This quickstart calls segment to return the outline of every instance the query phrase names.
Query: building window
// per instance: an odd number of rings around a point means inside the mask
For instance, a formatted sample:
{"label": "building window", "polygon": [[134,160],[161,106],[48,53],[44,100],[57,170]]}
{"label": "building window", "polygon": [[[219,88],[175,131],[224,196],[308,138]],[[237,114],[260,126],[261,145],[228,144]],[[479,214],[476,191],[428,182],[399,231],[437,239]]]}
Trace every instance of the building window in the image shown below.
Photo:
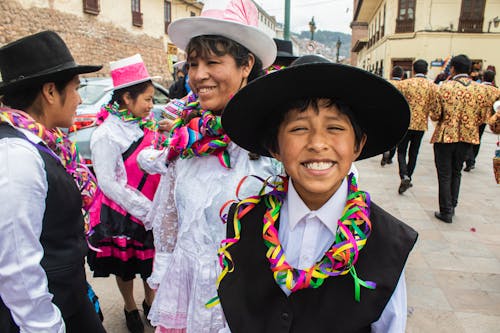
{"label": "building window", "polygon": [[462,0],[460,17],[458,31],[468,33],[482,32],[483,22],[484,18],[485,0]]}
{"label": "building window", "polygon": [[412,32],[414,31],[415,13],[415,6],[416,0],[399,0],[398,12],[398,16],[396,22],[396,33],[401,33]]}
{"label": "building window", "polygon": [[168,27],[172,20],[171,9],[171,1],[167,0],[165,0],[164,3],[164,14],[165,30],[165,34],[169,33],[168,32]]}
{"label": "building window", "polygon": [[100,11],[100,5],[99,0],[83,0],[83,10],[84,12],[89,14],[98,15]]}
{"label": "building window", "polygon": [[141,27],[143,26],[143,19],[140,6],[140,0],[133,0],[131,1],[132,11],[132,23],[134,26]]}
{"label": "building window", "polygon": [[192,17],[196,16],[196,13],[192,11],[190,11],[190,16]]}

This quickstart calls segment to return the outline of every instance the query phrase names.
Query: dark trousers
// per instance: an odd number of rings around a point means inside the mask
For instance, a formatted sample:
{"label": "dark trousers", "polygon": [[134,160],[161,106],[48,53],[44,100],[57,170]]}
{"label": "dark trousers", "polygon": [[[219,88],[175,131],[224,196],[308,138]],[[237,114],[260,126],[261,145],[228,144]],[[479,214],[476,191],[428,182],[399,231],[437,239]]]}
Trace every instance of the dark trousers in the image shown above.
{"label": "dark trousers", "polygon": [[[398,145],[397,150],[398,155],[399,173],[401,179],[403,179],[405,175],[411,178],[413,173],[415,169],[417,158],[422,139],[425,131],[409,130]],[[408,162],[406,161],[407,153],[408,151]]]}
{"label": "dark trousers", "polygon": [[[89,299],[86,299],[80,307],[78,311],[70,317],[64,318],[67,333],[106,333],[101,321],[92,304]],[[0,307],[0,332],[5,333],[17,333],[20,331],[18,326],[13,322],[10,312],[6,306],[2,302],[3,307]]]}
{"label": "dark trousers", "polygon": [[80,310],[75,314],[69,317],[64,319],[67,333],[84,333],[89,332],[102,333],[106,333],[100,318],[96,312],[94,306],[91,302],[90,299],[86,299]]}
{"label": "dark trousers", "polygon": [[395,147],[394,147],[388,151],[383,153],[383,154],[382,158],[386,160],[387,161],[391,161],[394,156],[395,155],[397,146]]}
{"label": "dark trousers", "polygon": [[[476,159],[480,149],[480,143],[476,145],[472,145],[472,149],[471,152],[466,160],[466,166],[474,166],[475,164],[475,159]],[[479,126],[479,140],[480,142],[486,126],[486,124],[483,124]]]}
{"label": "dark trousers", "polygon": [[463,142],[456,143],[434,143],[434,152],[435,164],[437,171],[439,190],[439,202],[440,212],[443,214],[452,214],[453,208],[457,206],[461,177],[461,171],[463,164],[472,148],[472,144]]}

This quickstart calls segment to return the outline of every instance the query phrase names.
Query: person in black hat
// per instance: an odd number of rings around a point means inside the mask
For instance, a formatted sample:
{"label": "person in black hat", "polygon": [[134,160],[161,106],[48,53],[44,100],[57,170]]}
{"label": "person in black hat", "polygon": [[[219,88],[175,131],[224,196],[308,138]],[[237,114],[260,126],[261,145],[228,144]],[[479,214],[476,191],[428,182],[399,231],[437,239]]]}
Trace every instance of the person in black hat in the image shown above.
{"label": "person in black hat", "polygon": [[96,187],[95,177],[79,162],[76,148],[58,128],[72,126],[77,106],[82,102],[77,90],[79,86],[79,74],[94,72],[100,70],[102,66],[83,66],[76,63],[62,38],[53,31],[44,31],[15,41],[0,48],[0,70],[3,80],[0,84],[0,94],[5,108],[0,109],[0,258],[0,332],[106,332],[88,296],[84,264],[87,247],[82,210],[89,210]]}
{"label": "person in black hat", "polygon": [[[370,73],[353,67],[331,63],[314,55],[299,59],[288,68],[268,75],[248,84],[233,97],[223,112],[222,123],[231,139],[245,149],[266,156],[273,156],[284,164],[286,175],[274,180],[266,180],[264,188],[269,192],[232,204],[228,216],[227,237],[219,251],[223,265],[218,294],[231,333],[254,332],[403,332],[406,324],[406,290],[403,272],[407,258],[417,239],[416,231],[394,217],[370,200],[369,194],[358,189],[356,178],[349,170],[353,162],[375,156],[393,147],[406,132],[410,118],[409,108],[403,96],[388,82]],[[386,119],[395,119],[389,125]]]}
{"label": "person in black hat", "polygon": [[298,58],[297,56],[293,55],[293,45],[290,40],[286,40],[275,38],[273,38],[277,48],[277,54],[276,58],[274,62],[265,72],[269,73],[288,67],[292,62]]}

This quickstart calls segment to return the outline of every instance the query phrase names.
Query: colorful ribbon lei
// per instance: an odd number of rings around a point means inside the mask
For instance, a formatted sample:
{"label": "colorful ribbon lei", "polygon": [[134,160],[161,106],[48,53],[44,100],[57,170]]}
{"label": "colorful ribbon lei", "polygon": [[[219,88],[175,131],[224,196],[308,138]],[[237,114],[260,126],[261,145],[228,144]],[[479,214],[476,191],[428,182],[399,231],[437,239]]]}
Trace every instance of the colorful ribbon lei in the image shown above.
{"label": "colorful ribbon lei", "polygon": [[[229,273],[234,270],[234,264],[228,249],[240,240],[241,219],[262,200],[266,203],[267,209],[263,218],[263,229],[262,233],[264,242],[268,249],[266,254],[275,280],[279,285],[283,285],[292,292],[302,289],[320,287],[328,277],[349,274],[354,278],[354,297],[356,301],[360,302],[360,287],[375,289],[376,283],[369,281],[364,281],[359,278],[354,267],[358,259],[359,253],[364,247],[371,232],[370,211],[370,198],[368,192],[359,191],[355,177],[352,173],[348,176],[349,190],[343,214],[337,223],[338,227],[333,245],[324,255],[322,259],[307,269],[298,269],[291,266],[286,260],[285,254],[279,239],[275,224],[279,217],[280,210],[288,188],[288,179],[282,176],[280,181],[271,184],[266,181],[258,196],[250,197],[238,203],[233,217],[234,237],[223,240],[219,249],[219,261],[223,270],[218,279],[217,284]],[[273,190],[266,194],[262,194],[267,186],[271,186]]]}
{"label": "colorful ribbon lei", "polygon": [[[170,161],[178,157],[185,159],[194,157],[214,155],[219,159],[220,164],[226,168],[230,168],[230,159],[229,154],[226,150],[230,140],[224,131],[221,124],[221,117],[214,115],[211,111],[201,109],[198,100],[196,100],[196,96],[191,94],[187,102],[186,107],[183,111],[183,115],[175,120],[168,139],[162,144],[169,147],[169,152],[167,158]],[[194,117],[186,122],[194,111],[201,115]]]}
{"label": "colorful ribbon lei", "polygon": [[12,126],[28,130],[40,138],[50,149],[60,160],[67,173],[73,177],[82,196],[82,207],[86,223],[86,233],[89,229],[87,214],[92,205],[96,191],[98,191],[96,178],[84,164],[80,163],[80,158],[76,144],[68,139],[66,135],[59,128],[50,129],[46,129],[42,124],[38,123],[28,114],[22,111],[5,108],[0,108],[0,123],[7,123]]}
{"label": "colorful ribbon lei", "polygon": [[164,141],[164,136],[159,134],[159,128],[158,124],[151,113],[148,117],[142,118],[134,116],[127,108],[119,109],[119,104],[115,101],[116,102],[103,105],[100,110],[96,117],[96,124],[99,125],[103,123],[106,118],[110,115],[117,117],[123,121],[128,122],[137,123],[141,129],[148,129],[154,132],[154,137],[151,143],[152,146],[159,148],[160,144]]}

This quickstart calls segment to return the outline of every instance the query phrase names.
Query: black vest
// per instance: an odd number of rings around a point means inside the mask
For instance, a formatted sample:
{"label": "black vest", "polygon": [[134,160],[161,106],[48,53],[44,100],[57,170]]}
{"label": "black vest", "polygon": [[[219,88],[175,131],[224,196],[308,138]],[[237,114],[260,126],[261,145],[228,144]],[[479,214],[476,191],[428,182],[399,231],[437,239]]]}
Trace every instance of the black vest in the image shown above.
{"label": "black vest", "polygon": [[[232,333],[254,332],[265,333],[298,332],[332,333],[371,332],[370,324],[378,320],[394,291],[408,256],[417,239],[416,231],[389,214],[372,202],[370,218],[372,223],[372,232],[365,247],[361,251],[355,267],[359,278],[376,282],[377,286],[374,291],[361,287],[360,303],[354,300],[354,284],[351,274],[327,278],[321,287],[314,289],[305,289],[292,293],[288,298],[275,281],[266,255],[267,249],[262,237],[262,218],[266,208],[263,200],[241,220],[241,233],[239,242],[229,248],[235,267],[233,272],[227,274],[221,282],[218,291],[222,307]],[[228,237],[234,236],[232,219],[228,224]],[[228,216],[234,216],[231,211]]]}
{"label": "black vest", "polygon": [[[56,304],[61,311],[64,319],[76,313],[87,296],[86,292],[87,288],[84,267],[84,258],[88,249],[84,234],[84,223],[81,209],[82,205],[81,195],[74,180],[66,171],[59,161],[34,144],[43,160],[48,184],[48,190],[45,202],[46,207],[43,218],[40,242],[45,252],[40,263],[47,275],[49,291],[54,295],[52,302]],[[10,313],[0,298],[0,332],[9,332],[8,328],[4,326],[9,321],[13,323]],[[6,124],[0,124],[0,139],[8,137],[26,138],[15,129]]]}

